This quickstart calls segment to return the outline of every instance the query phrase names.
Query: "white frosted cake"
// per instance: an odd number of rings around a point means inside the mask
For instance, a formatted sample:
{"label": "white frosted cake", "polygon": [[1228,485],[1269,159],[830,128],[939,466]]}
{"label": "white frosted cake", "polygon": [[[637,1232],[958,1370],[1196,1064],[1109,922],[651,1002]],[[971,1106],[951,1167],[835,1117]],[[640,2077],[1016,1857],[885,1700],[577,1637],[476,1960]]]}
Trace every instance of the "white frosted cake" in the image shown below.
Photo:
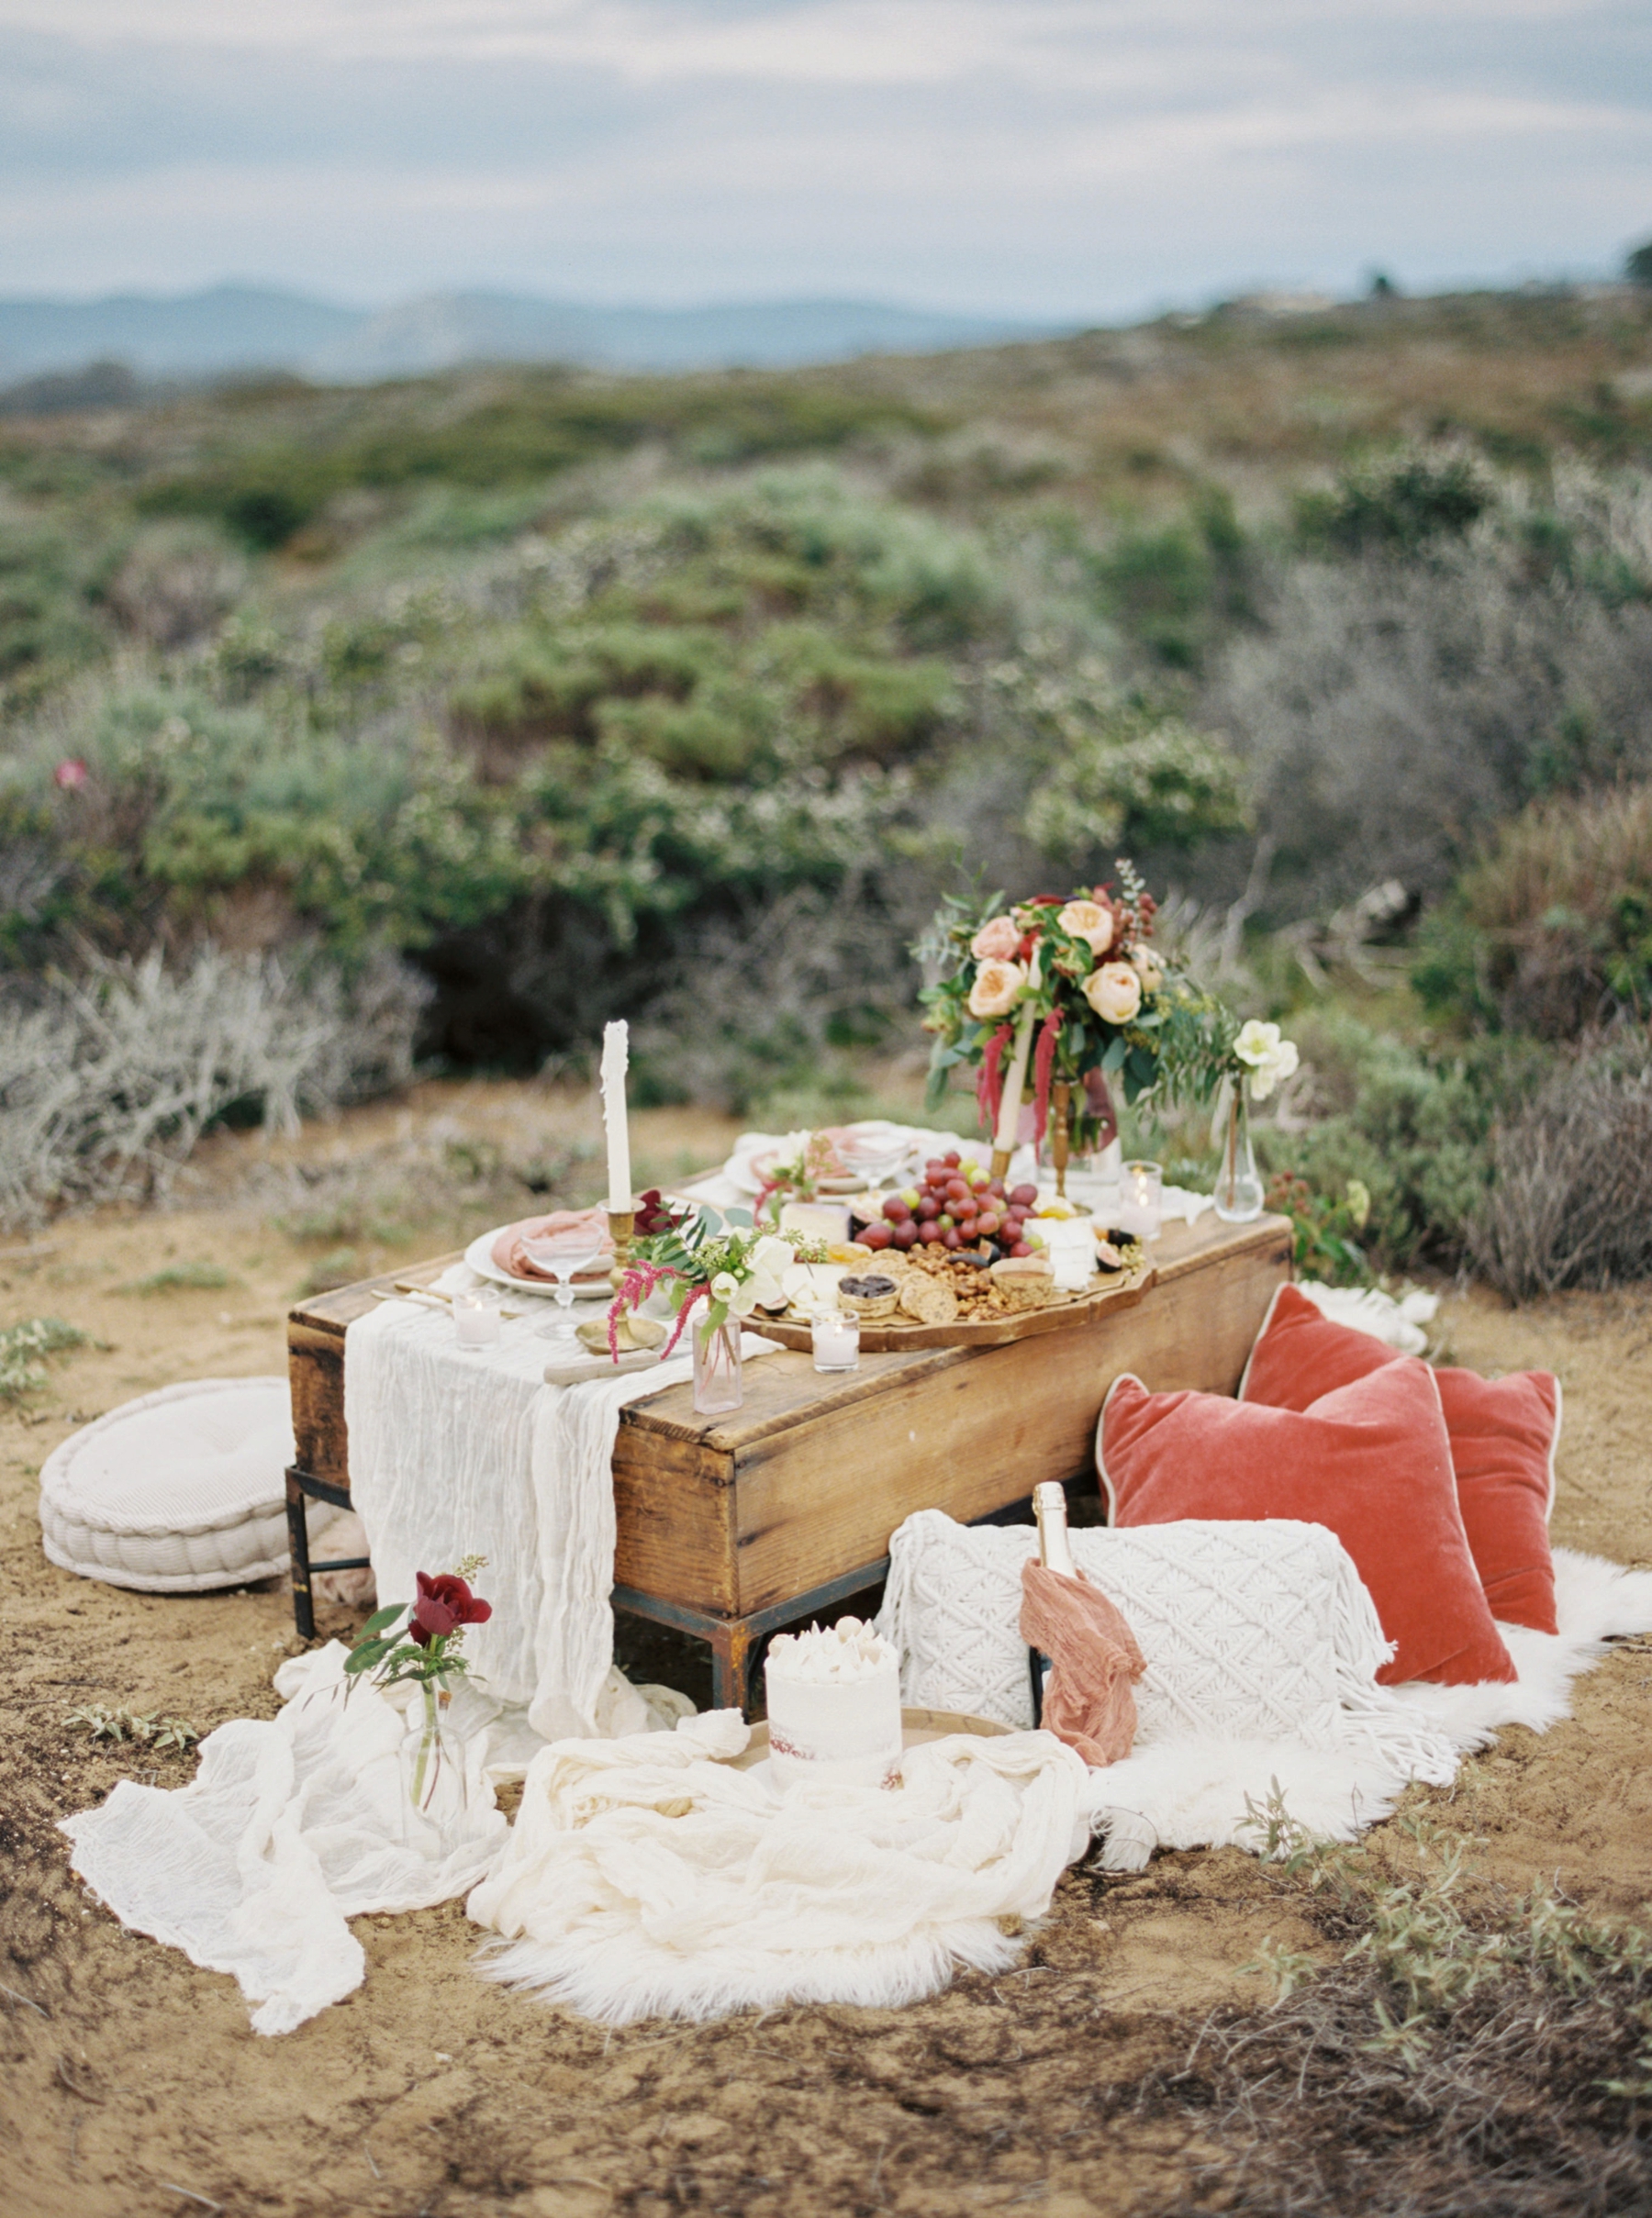
{"label": "white frosted cake", "polygon": [[869,1624],[847,1616],[828,1628],[775,1636],[765,1661],[771,1774],[782,1789],[802,1779],[852,1786],[891,1787],[899,1784],[903,1741],[897,1651]]}

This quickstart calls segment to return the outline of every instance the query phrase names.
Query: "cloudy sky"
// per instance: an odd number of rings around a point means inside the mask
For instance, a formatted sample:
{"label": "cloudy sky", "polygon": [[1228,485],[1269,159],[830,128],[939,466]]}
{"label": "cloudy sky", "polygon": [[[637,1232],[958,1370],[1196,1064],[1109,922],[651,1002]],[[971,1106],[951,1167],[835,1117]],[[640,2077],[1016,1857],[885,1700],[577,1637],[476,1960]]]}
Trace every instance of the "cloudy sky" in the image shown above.
{"label": "cloudy sky", "polygon": [[1606,272],[1652,228],[1652,7],[1574,0],[0,0],[0,293],[68,295],[250,278],[370,304],[456,285],[500,287],[594,301],[675,303],[828,294],[1038,317],[1109,318],[1267,284],[1352,288],[1376,265],[1417,289],[1466,278]]}

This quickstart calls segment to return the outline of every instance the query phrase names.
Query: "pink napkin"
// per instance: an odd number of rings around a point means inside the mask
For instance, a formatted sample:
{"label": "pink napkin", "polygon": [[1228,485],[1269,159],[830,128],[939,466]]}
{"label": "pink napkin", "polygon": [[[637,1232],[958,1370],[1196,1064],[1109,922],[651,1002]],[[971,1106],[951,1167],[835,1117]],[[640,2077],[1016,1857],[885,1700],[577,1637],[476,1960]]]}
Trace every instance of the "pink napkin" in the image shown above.
{"label": "pink napkin", "polygon": [[525,1242],[549,1235],[591,1230],[599,1233],[602,1253],[612,1254],[606,1209],[597,1208],[583,1211],[559,1211],[521,1220],[502,1230],[496,1237],[491,1253],[495,1265],[518,1278],[548,1283],[553,1275],[538,1268],[526,1254]]}
{"label": "pink napkin", "polygon": [[1133,1633],[1116,1606],[1081,1574],[1075,1579],[1031,1560],[1023,1566],[1020,1629],[1022,1640],[1052,1659],[1043,1706],[1042,1724],[1093,1767],[1106,1766],[1128,1755],[1137,1722],[1132,1684],[1144,1674],[1145,1663]]}

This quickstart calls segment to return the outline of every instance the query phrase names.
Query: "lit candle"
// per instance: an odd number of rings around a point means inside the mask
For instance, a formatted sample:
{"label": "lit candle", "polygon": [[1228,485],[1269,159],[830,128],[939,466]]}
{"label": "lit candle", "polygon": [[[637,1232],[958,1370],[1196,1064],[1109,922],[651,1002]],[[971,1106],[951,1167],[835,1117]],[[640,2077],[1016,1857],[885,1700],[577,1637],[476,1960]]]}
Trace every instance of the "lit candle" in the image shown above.
{"label": "lit candle", "polygon": [[1119,1204],[1113,1219],[1118,1229],[1133,1233],[1144,1242],[1156,1239],[1160,1233],[1162,1201],[1162,1165],[1152,1161],[1133,1161],[1123,1164]]}
{"label": "lit candle", "polygon": [[821,1310],[815,1315],[811,1322],[814,1369],[819,1372],[851,1371],[858,1367],[860,1323],[857,1316],[834,1310]]}
{"label": "lit candle", "polygon": [[478,1348],[496,1344],[501,1340],[502,1323],[500,1312],[481,1287],[473,1287],[457,1290],[452,1298],[458,1344],[463,1347]]}
{"label": "lit candle", "polygon": [[608,1177],[608,1210],[620,1215],[631,1211],[633,1205],[625,1087],[628,1061],[628,1025],[622,1020],[605,1026],[601,1070],[601,1081],[607,1143]]}
{"label": "lit candle", "polygon": [[1014,1040],[1010,1064],[1004,1084],[995,1145],[996,1152],[1006,1157],[1016,1150],[1021,1099],[1032,1047],[1035,1011],[1030,1001],[1021,1012]]}

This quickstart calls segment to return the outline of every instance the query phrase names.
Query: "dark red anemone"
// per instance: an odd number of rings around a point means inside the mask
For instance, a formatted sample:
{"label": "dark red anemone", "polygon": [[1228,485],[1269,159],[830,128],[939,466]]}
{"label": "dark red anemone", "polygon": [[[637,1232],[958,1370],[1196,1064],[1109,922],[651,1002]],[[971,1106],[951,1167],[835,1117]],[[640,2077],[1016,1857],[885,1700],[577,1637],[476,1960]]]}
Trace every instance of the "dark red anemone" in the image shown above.
{"label": "dark red anemone", "polygon": [[491,1603],[474,1596],[466,1581],[454,1574],[442,1574],[432,1577],[421,1572],[417,1574],[418,1598],[409,1615],[408,1636],[420,1647],[451,1633],[463,1625],[486,1622],[492,1615]]}

